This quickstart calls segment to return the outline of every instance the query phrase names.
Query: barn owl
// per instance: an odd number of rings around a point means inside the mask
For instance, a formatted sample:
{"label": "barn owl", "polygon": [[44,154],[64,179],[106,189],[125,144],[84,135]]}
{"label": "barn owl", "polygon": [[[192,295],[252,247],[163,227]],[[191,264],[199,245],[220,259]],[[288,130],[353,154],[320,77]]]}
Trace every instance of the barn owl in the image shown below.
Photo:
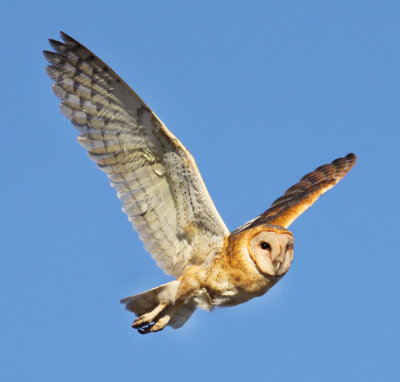
{"label": "barn owl", "polygon": [[305,176],[272,204],[267,211],[232,232],[228,230],[212,202],[192,155],[130,87],[104,63],[80,43],[61,32],[63,42],[48,40],[55,51],[44,51],[44,55],[51,65],[47,67],[47,73],[54,80],[53,91],[61,99],[60,110],[70,120],[80,133],[78,140],[101,170],[107,174],[123,205],[123,209],[147,250],[166,273],[175,276],[175,280],[145,292],[120,300],[137,317],[132,326],[142,334],[160,331],[167,325],[178,329],[188,320],[197,307],[210,310],[217,306],[234,306],[264,294],[287,273],[293,258],[293,235],[288,229],[289,225],[318,199],[320,195],[335,185],[354,165],[357,156],[350,154],[320,167]]}

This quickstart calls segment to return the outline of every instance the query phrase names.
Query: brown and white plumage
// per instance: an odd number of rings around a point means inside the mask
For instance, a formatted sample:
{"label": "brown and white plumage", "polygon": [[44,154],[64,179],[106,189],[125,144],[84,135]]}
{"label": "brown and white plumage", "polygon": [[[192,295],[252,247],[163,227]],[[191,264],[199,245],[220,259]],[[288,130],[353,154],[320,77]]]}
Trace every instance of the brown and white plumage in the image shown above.
{"label": "brown and white plumage", "polygon": [[203,261],[204,253],[229,232],[213,204],[192,156],[136,94],[105,64],[81,44],[65,34],[61,33],[64,43],[49,40],[55,52],[44,51],[44,55],[51,65],[47,67],[48,74],[54,81],[53,90],[61,100],[60,108],[64,115],[76,126],[80,133],[78,140],[81,145],[88,150],[88,154],[109,177],[123,204],[123,210],[128,216],[145,247],[164,271],[169,274],[179,276],[187,265]]}
{"label": "brown and white plumage", "polygon": [[239,227],[236,231],[246,228],[250,228],[262,224],[272,224],[288,228],[294,220],[304,212],[323,194],[339,182],[350,170],[354,165],[356,161],[356,156],[351,153],[343,158],[339,158],[328,164],[319,167],[314,171],[303,176],[299,182],[289,188],[284,195],[280,197],[272,203],[271,207],[258,217],[246,223],[241,227]]}
{"label": "brown and white plumage", "polygon": [[62,42],[49,40],[55,52],[45,51],[44,55],[51,65],[47,67],[48,74],[54,80],[53,91],[61,99],[60,110],[73,123],[80,133],[77,141],[88,150],[89,155],[108,176],[123,204],[123,209],[148,251],[166,273],[176,276],[176,280],[140,294],[121,300],[138,317],[133,326],[143,333],[161,330],[167,325],[177,328],[183,325],[198,306],[209,310],[216,306],[226,306],[238,304],[265,293],[271,287],[288,271],[293,255],[293,237],[286,227],[316,201],[319,196],[337,183],[354,165],[356,158],[353,153],[321,167],[303,177],[300,182],[293,186],[263,214],[234,231],[230,234],[212,202],[193,158],[189,152],[125,82],[95,55],[78,42],[61,32]]}

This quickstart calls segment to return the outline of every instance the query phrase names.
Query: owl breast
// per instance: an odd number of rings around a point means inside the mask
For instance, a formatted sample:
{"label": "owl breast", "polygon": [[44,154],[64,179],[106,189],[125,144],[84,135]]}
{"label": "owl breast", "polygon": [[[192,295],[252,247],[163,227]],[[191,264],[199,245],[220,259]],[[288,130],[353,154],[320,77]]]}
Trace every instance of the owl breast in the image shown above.
{"label": "owl breast", "polygon": [[242,256],[242,254],[235,251],[224,251],[215,259],[208,270],[201,292],[196,299],[199,303],[214,306],[231,306],[243,303],[255,297],[263,295],[274,285],[278,282],[281,277],[270,276],[261,274],[251,260],[249,256]]}

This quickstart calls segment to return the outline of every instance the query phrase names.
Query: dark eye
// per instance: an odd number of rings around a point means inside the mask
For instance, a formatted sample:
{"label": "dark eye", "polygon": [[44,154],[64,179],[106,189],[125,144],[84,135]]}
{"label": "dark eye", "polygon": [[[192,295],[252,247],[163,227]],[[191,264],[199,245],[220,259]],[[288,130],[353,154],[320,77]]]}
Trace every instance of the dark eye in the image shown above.
{"label": "dark eye", "polygon": [[271,248],[270,244],[266,242],[262,242],[261,241],[260,246],[263,250],[270,250]]}

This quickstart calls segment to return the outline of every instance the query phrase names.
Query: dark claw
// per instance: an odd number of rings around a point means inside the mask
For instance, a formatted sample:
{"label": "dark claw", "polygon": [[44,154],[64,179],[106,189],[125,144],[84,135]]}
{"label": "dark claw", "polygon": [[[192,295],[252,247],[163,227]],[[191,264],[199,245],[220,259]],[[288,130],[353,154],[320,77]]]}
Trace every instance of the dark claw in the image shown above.
{"label": "dark claw", "polygon": [[147,325],[149,324],[147,322],[143,322],[139,324],[135,322],[131,325],[132,328],[137,329],[141,328]]}
{"label": "dark claw", "polygon": [[155,323],[151,324],[150,324],[144,327],[141,327],[137,329],[140,334],[147,334],[149,333],[151,329],[154,324]]}

